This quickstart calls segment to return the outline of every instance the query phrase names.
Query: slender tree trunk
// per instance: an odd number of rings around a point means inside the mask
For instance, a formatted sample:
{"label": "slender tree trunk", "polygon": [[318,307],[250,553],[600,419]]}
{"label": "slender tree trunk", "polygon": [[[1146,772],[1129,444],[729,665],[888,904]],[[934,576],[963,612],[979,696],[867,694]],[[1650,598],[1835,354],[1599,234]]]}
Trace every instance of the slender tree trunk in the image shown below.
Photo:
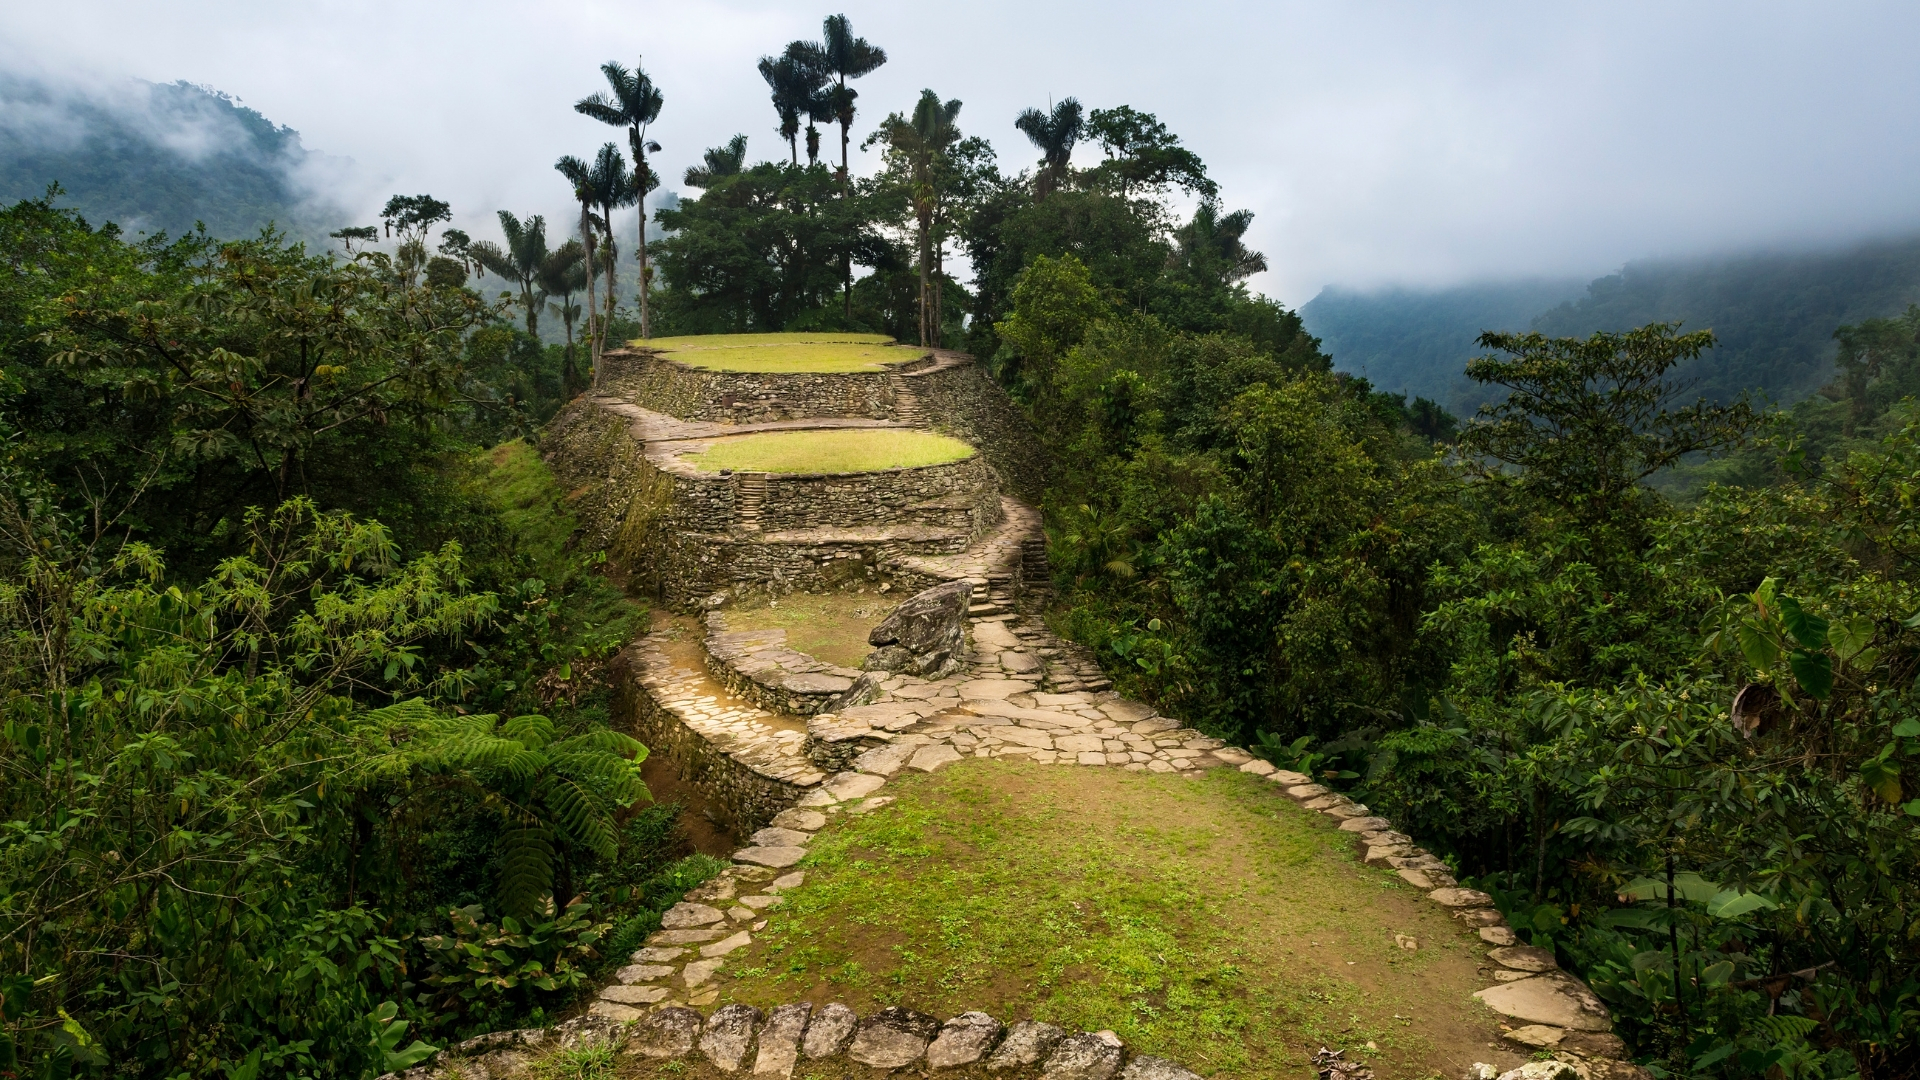
{"label": "slender tree trunk", "polygon": [[1681,957],[1677,929],[1677,900],[1675,888],[1675,871],[1673,855],[1667,854],[1666,863],[1667,907],[1668,907],[1670,947],[1674,967],[1673,976],[1673,987],[1684,1040],[1690,1041],[1690,1028],[1686,1004],[1682,995]]}
{"label": "slender tree trunk", "polygon": [[598,274],[596,263],[596,244],[593,237],[592,219],[586,203],[582,203],[581,230],[588,271],[587,337],[591,370],[591,384],[597,391],[600,371],[598,334],[599,322],[595,284]]}
{"label": "slender tree trunk", "polygon": [[843,193],[850,194],[849,143],[850,118],[843,117],[840,121],[842,160],[840,169]]}
{"label": "slender tree trunk", "polygon": [[575,346],[573,330],[575,317],[572,313],[569,296],[563,296],[562,317],[566,335],[563,372],[563,398],[570,399],[577,385],[577,377],[575,361]]}
{"label": "slender tree trunk", "polygon": [[636,157],[639,163],[636,171],[638,220],[637,229],[637,255],[639,270],[637,289],[641,328],[641,338],[648,341],[651,337],[650,316],[648,297],[647,253],[645,239],[646,213],[645,209],[646,189],[645,183],[647,172],[642,144],[636,145]]}
{"label": "slender tree trunk", "polygon": [[[601,330],[601,350],[603,357],[607,349],[607,341],[615,311],[617,287],[617,255],[610,246],[604,262],[604,269],[607,280],[607,288],[604,303],[605,316]],[[604,224],[610,238],[614,235],[611,226],[611,206],[603,207],[604,215]]]}
{"label": "slender tree trunk", "polygon": [[923,212],[919,217],[919,258],[920,309],[919,313],[920,333],[920,346],[930,347],[932,343],[929,324],[929,316],[931,312],[929,282],[931,268],[930,221],[928,215]]}
{"label": "slender tree trunk", "polygon": [[938,348],[943,346],[943,331],[944,327],[943,314],[944,284],[944,240],[934,244],[934,271],[932,277],[933,298],[932,339],[933,346]]}

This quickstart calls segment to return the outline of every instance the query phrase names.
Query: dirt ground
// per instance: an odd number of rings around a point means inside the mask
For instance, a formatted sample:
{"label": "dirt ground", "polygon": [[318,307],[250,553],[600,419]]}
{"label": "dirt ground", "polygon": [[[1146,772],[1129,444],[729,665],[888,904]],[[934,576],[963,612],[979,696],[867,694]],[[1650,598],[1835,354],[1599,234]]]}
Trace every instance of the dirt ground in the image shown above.
{"label": "dirt ground", "polygon": [[1487,983],[1478,937],[1389,873],[1359,864],[1351,839],[1249,775],[1219,769],[1197,780],[1103,769],[968,760],[934,775],[899,776],[887,787],[896,804],[828,827],[814,845],[805,886],[792,891],[756,944],[730,958],[720,999],[768,1006],[800,1000],[844,1002],[864,1014],[895,1003],[945,1016],[980,1008],[1006,1021],[1034,1018],[1081,1030],[1113,1029],[1137,1052],[1171,1057],[1210,1077],[1312,1076],[1307,1057],[1321,1045],[1345,1049],[1385,1079],[1459,1076],[1474,1060],[1511,1067],[1523,1060],[1499,1047],[1497,1019],[1469,996]]}

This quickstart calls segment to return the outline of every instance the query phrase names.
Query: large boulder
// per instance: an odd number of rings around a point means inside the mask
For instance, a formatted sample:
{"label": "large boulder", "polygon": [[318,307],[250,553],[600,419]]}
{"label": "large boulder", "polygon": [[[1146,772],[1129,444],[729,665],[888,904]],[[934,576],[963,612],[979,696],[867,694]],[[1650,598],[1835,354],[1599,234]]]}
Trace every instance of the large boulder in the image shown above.
{"label": "large boulder", "polygon": [[867,669],[907,673],[927,678],[942,678],[959,668],[972,589],[971,583],[963,580],[935,586],[910,597],[869,633],[869,643],[876,648],[863,666]]}

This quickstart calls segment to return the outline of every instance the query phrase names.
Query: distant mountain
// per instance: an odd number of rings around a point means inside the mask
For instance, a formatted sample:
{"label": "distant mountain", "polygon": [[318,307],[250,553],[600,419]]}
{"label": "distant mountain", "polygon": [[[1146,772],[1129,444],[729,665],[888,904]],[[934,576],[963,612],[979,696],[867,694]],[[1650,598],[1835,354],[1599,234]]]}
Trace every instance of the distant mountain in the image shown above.
{"label": "distant mountain", "polygon": [[55,181],[67,192],[58,204],[73,207],[95,224],[112,220],[130,233],[165,231],[177,235],[203,220],[211,233],[223,237],[249,236],[271,221],[290,233],[314,238],[339,225],[340,215],[306,188],[302,177],[317,161],[294,130],[280,126],[218,91],[185,83],[157,84],[133,81],[116,88],[86,94],[0,74],[0,201],[39,197]]}
{"label": "distant mountain", "polygon": [[1299,310],[1308,331],[1321,339],[1337,370],[1363,375],[1378,388],[1434,400],[1459,415],[1469,415],[1485,397],[1480,388],[1462,374],[1466,361],[1481,352],[1474,343],[1479,334],[1488,329],[1525,330],[1540,312],[1580,295],[1586,285],[1581,278],[1479,284],[1429,291],[1401,289],[1367,292],[1328,287]]}
{"label": "distant mountain", "polygon": [[1694,380],[1697,393],[1722,401],[1752,390],[1785,405],[1806,396],[1831,379],[1836,327],[1898,313],[1920,300],[1920,237],[1815,253],[1767,253],[1715,259],[1638,261],[1586,285],[1549,281],[1475,285],[1435,291],[1394,290],[1366,293],[1329,287],[1300,309],[1308,331],[1320,336],[1337,369],[1364,375],[1379,388],[1433,398],[1459,415],[1468,415],[1490,395],[1462,375],[1465,362],[1480,352],[1472,342],[1483,329],[1536,329],[1551,336],[1584,336],[1599,330],[1623,330],[1655,321],[1680,321],[1686,330],[1711,328],[1719,344],[1681,374]]}

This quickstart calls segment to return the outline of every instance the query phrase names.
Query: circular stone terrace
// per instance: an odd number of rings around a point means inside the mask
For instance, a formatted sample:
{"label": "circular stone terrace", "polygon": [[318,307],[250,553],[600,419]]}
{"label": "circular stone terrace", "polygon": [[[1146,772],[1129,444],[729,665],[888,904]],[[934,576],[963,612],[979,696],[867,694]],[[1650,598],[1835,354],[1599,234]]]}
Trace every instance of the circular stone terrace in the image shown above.
{"label": "circular stone terrace", "polygon": [[[984,460],[993,445],[932,431],[909,385],[929,354],[860,335],[730,335],[647,342],[641,379],[616,378],[574,418],[556,425],[555,471],[613,490],[605,505],[640,507],[638,491],[662,492],[646,521],[666,540],[645,551],[674,606],[705,609],[705,618],[656,616],[655,629],[615,660],[616,713],[700,792],[741,843],[729,870],[685,898],[575,1024],[605,1024],[629,1054],[666,1060],[697,1052],[720,1071],[791,1077],[800,1059],[847,1057],[865,1067],[1011,1067],[1046,1080],[1196,1080],[1195,1073],[1150,1055],[1171,1050],[1215,1076],[1299,1074],[1308,1036],[1348,1046],[1384,1078],[1461,1072],[1523,1080],[1636,1078],[1601,1002],[1542,950],[1525,947],[1486,894],[1460,887],[1445,863],[1369,808],[1117,694],[1089,651],[1054,635],[1039,616],[1048,577],[1038,511],[1002,494]],[[1160,1023],[1088,1011],[1081,1034],[1017,1018],[1073,1009],[1025,974],[1033,933],[1005,935],[987,966],[1010,975],[961,979],[963,960],[985,949],[986,928],[1038,922],[1010,899],[1092,857],[1061,845],[1092,837],[1097,868],[1060,877],[1075,889],[1131,866],[1132,890],[1166,877],[1195,842],[1183,834],[1158,854],[1125,837],[1161,835],[1185,813],[1195,836],[1219,841],[1220,866],[1190,866],[1195,883],[1168,904],[1169,953],[1213,934],[1236,980],[1247,963],[1257,996],[1313,991],[1273,1016],[1277,1042],[1244,1061]],[[862,573],[785,579],[787,588],[905,597],[939,583],[968,581],[961,664],[942,677],[840,667],[795,649],[783,629],[731,625],[755,572],[853,558]],[[914,905],[953,906],[940,881],[967,873],[981,879],[961,890],[982,930],[950,951]],[[738,378],[777,387],[779,420],[729,423],[710,396],[740,392]],[[856,1021],[841,998],[870,1011],[885,997],[838,973],[874,969],[950,1021],[894,1007]],[[1054,807],[1040,832],[1011,845],[1034,865],[993,878],[984,839],[1029,828],[1031,806]],[[630,437],[644,465],[628,474],[568,448]],[[1321,1052],[1310,1063],[1321,1075],[1368,1076],[1371,1069]],[[1094,890],[1050,916],[1073,922],[1113,900]],[[917,985],[905,953],[925,953],[953,970]],[[884,386],[880,407],[856,413],[845,385]],[[915,830],[896,852],[867,834]],[[962,821],[996,798],[1006,820]],[[1075,950],[1114,935],[1071,928]],[[798,947],[820,953],[818,971],[791,963]],[[1231,821],[1287,834],[1228,836]],[[1094,820],[1123,810],[1138,801],[1138,821]],[[970,358],[938,353],[931,366],[972,365]],[[969,1023],[985,1032],[955,1056]],[[1037,1050],[1019,1041],[1038,1032],[1054,1041]]]}

